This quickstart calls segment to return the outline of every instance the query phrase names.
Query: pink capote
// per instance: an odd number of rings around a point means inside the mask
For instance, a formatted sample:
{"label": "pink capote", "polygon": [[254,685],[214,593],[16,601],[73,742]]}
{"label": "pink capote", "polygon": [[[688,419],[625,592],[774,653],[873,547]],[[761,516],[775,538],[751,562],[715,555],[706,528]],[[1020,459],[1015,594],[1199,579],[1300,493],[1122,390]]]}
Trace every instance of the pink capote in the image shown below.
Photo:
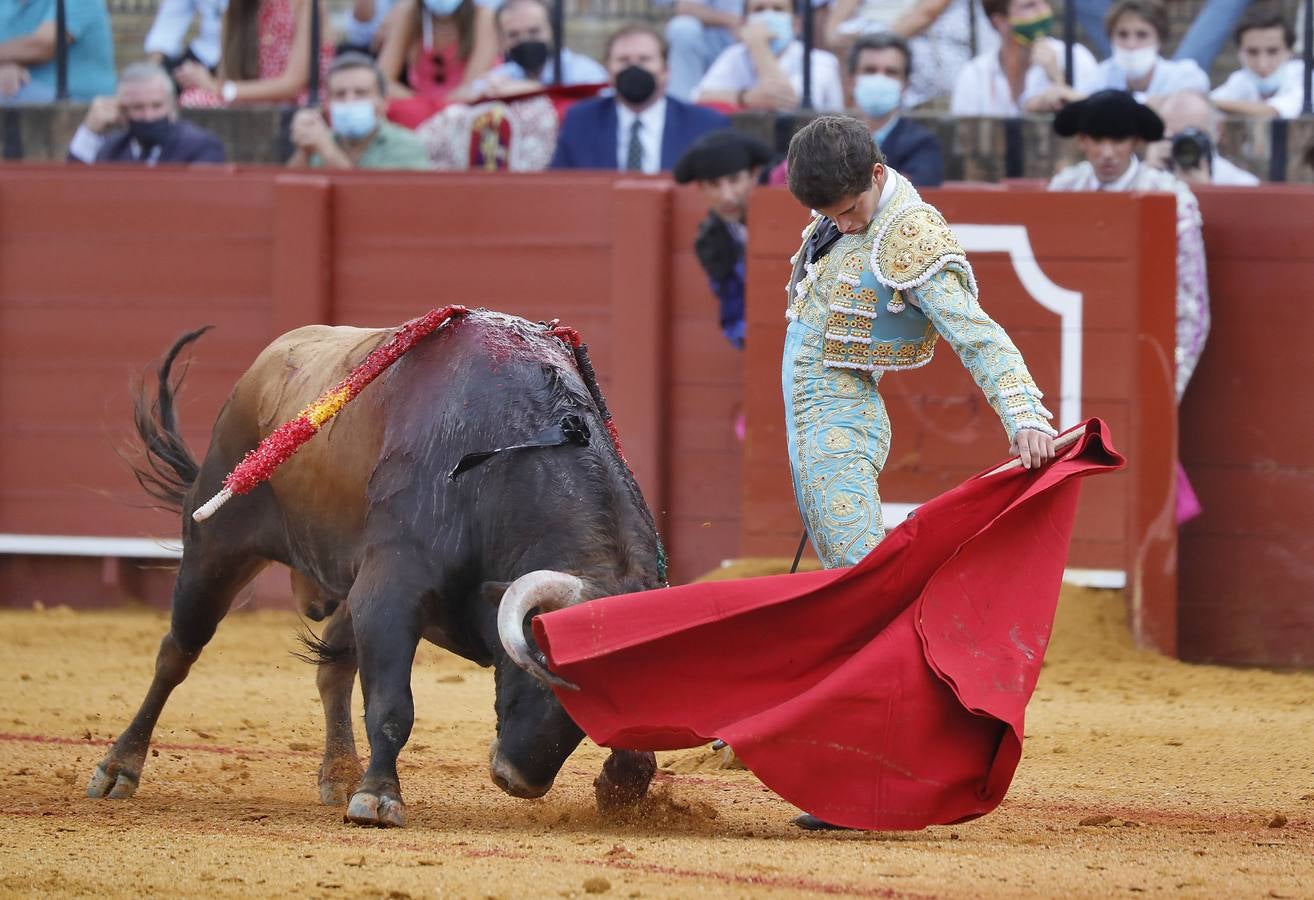
{"label": "pink capote", "polygon": [[607,747],[652,750],[688,748],[722,737],[761,781],[796,806],[836,824],[865,829],[911,829],[972,819],[1000,804],[1020,759],[1025,708],[1036,683],[1050,634],[1082,477],[1122,467],[1103,421],[1091,419],[1080,439],[1040,472],[1020,470],[977,476],[922,506],[857,566],[812,573],[695,584],[593,601],[536,617],[533,631],[554,672],[582,689],[555,691],[568,712],[596,743]]}

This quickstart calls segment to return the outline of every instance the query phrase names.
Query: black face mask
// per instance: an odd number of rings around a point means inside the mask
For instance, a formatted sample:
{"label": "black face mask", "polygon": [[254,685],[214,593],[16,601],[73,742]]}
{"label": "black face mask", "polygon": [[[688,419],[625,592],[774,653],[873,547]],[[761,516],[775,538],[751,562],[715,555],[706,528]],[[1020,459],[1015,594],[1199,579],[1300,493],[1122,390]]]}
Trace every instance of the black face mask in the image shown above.
{"label": "black face mask", "polygon": [[653,74],[646,69],[632,64],[617,74],[615,81],[615,90],[623,99],[632,104],[637,105],[643,104],[651,98],[656,91],[657,85],[656,79]]}
{"label": "black face mask", "polygon": [[526,74],[534,75],[542,71],[548,59],[549,49],[547,42],[533,40],[521,42],[511,47],[507,53],[508,58],[523,69]]}
{"label": "black face mask", "polygon": [[174,123],[167,117],[147,121],[137,120],[128,120],[128,132],[130,137],[146,148],[164,145],[172,134]]}

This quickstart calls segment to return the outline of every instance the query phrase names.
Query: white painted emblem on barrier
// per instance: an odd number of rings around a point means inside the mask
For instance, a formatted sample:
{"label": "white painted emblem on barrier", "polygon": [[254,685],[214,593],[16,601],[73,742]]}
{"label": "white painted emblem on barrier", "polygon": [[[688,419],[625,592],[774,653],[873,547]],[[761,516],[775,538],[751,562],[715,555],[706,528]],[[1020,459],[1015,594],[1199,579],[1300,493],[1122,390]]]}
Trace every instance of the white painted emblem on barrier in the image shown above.
{"label": "white painted emblem on barrier", "polygon": [[1026,227],[1021,225],[955,225],[951,223],[950,227],[967,253],[999,252],[1008,254],[1014,269],[1023,287],[1036,302],[1060,317],[1060,340],[1059,431],[1069,428],[1081,422],[1082,358],[1082,293],[1057,286],[1042,270],[1035,258]]}
{"label": "white painted emblem on barrier", "polygon": [[[1026,227],[1021,225],[991,225],[969,224],[949,224],[966,253],[1007,253],[1022,286],[1037,303],[1060,317],[1060,344],[1059,431],[1070,428],[1081,422],[1082,360],[1082,293],[1058,286],[1044,273],[1035,258]],[[1065,581],[1088,586],[1118,588],[1125,586],[1125,573],[1112,570],[1065,569]],[[916,509],[917,504],[882,502],[884,520],[889,527],[902,521]]]}

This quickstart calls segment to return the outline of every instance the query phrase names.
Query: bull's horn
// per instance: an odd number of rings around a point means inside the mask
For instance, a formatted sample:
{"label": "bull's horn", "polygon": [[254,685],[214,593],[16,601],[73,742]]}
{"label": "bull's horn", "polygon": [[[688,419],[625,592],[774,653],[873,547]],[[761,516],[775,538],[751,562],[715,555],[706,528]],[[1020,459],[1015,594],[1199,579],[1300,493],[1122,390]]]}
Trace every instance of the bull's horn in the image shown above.
{"label": "bull's horn", "polygon": [[539,570],[522,576],[508,586],[499,604],[497,621],[500,640],[507,653],[516,664],[545,684],[578,690],[577,686],[555,675],[548,670],[546,658],[540,650],[531,647],[525,639],[523,625],[525,616],[532,610],[537,609],[545,612],[560,609],[579,601],[584,587],[582,580],[570,574],[548,570]]}

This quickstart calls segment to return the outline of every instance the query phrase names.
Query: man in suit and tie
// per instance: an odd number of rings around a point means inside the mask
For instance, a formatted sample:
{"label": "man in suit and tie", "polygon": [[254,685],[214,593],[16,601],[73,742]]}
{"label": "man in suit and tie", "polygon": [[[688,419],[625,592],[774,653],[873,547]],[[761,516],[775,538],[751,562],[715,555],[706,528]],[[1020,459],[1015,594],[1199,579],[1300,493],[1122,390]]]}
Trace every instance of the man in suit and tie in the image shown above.
{"label": "man in suit and tie", "polygon": [[665,94],[668,74],[666,41],[659,32],[641,25],[622,26],[607,42],[604,59],[615,95],[577,103],[565,114],[550,167],[556,169],[626,170],[651,174],[671,169],[690,144],[703,134],[730,125],[722,114],[677,100]]}
{"label": "man in suit and tie", "polygon": [[900,36],[886,32],[864,36],[853,45],[850,57],[850,73],[853,79],[853,96],[865,123],[890,166],[903,175],[916,187],[935,187],[944,182],[941,148],[937,137],[926,128],[900,115],[903,95],[911,73],[911,54],[907,42]]}
{"label": "man in suit and tie", "polygon": [[155,62],[139,62],[127,66],[120,75],[116,96],[95,98],[69,146],[69,162],[92,163],[114,162],[152,166],[159,164],[224,163],[225,147],[215,134],[179,118],[174,84],[166,70]]}

